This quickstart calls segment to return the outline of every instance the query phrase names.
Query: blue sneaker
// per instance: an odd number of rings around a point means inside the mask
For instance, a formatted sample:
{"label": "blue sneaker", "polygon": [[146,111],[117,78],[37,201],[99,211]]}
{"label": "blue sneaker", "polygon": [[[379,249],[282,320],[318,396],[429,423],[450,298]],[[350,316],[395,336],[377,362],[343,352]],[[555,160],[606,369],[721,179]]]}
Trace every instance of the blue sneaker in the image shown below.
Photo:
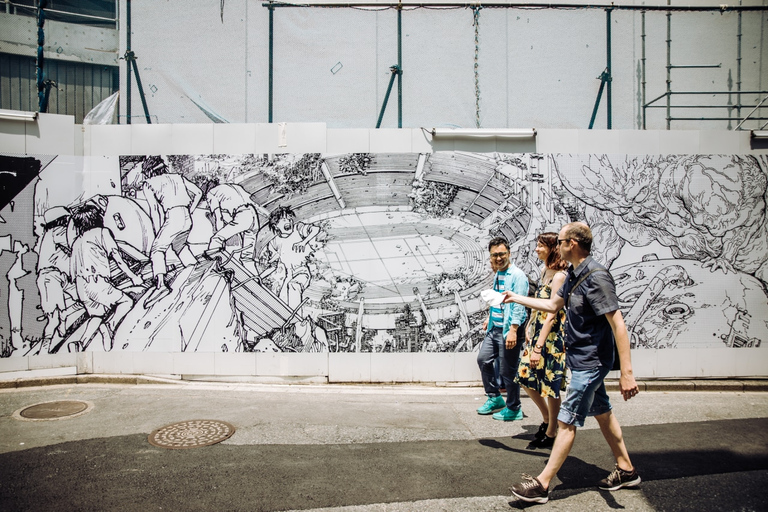
{"label": "blue sneaker", "polygon": [[509,421],[522,420],[524,417],[522,410],[523,409],[513,410],[506,407],[504,409],[494,414],[493,414],[492,418],[496,420],[505,421]]}
{"label": "blue sneaker", "polygon": [[488,415],[494,412],[506,407],[506,403],[502,396],[493,397],[489,396],[486,402],[481,407],[477,409],[477,413],[481,415]]}

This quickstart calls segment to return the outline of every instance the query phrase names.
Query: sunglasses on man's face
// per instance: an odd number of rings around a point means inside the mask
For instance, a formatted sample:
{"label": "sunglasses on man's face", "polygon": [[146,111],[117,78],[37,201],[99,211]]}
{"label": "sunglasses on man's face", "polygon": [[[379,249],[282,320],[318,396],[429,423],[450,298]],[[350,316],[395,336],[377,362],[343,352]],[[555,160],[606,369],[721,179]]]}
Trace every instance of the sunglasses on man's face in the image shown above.
{"label": "sunglasses on man's face", "polygon": [[494,258],[498,259],[506,257],[509,253],[510,252],[499,252],[497,253],[491,253],[489,257]]}

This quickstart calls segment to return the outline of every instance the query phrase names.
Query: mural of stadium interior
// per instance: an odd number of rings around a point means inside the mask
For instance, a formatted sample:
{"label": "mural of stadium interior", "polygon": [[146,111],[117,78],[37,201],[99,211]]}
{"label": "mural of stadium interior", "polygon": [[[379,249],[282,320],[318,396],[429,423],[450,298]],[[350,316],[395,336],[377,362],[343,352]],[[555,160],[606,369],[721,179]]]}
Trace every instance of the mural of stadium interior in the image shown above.
{"label": "mural of stadium interior", "polygon": [[593,255],[611,268],[634,348],[758,347],[768,335],[768,157],[745,155],[634,156],[630,155],[563,155],[441,152],[429,154],[154,155],[114,157],[2,156],[0,211],[0,339],[3,357],[77,351],[441,352],[477,350],[488,309],[479,294],[493,284],[486,243],[497,234],[509,239],[514,259],[535,284],[539,272],[534,250],[537,234],[577,219],[587,222],[594,230]]}

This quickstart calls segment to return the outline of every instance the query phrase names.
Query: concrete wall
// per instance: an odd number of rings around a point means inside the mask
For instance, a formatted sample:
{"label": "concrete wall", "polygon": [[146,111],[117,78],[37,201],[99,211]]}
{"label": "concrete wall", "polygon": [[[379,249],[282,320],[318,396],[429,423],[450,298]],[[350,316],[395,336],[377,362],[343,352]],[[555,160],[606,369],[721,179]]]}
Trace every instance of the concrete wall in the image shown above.
{"label": "concrete wall", "polygon": [[[277,125],[259,124],[210,124],[107,126],[75,126],[70,116],[41,115],[37,122],[0,121],[0,152],[7,154],[40,154],[98,156],[161,154],[260,153],[427,152],[457,150],[479,152],[506,152],[666,154],[768,154],[768,150],[750,150],[749,132],[713,131],[634,131],[540,130],[535,141],[512,142],[499,139],[433,141],[429,134],[420,129],[380,130],[327,129],[323,123]],[[474,353],[395,353],[391,354],[345,353],[290,354],[280,353],[207,353],[87,352],[17,357],[0,359],[0,379],[79,373],[103,373],[181,375],[191,378],[245,379],[267,381],[354,382],[466,382],[479,380]],[[632,351],[635,374],[641,378],[745,377],[768,375],[768,351],[763,348],[644,349]]]}

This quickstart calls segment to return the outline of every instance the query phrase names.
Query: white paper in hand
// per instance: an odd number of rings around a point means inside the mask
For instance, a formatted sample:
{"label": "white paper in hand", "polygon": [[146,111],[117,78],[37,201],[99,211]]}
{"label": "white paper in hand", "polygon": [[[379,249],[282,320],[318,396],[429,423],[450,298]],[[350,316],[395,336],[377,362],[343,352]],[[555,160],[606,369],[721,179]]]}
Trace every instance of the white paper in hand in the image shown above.
{"label": "white paper in hand", "polygon": [[497,306],[502,303],[505,295],[501,293],[494,290],[483,290],[481,293],[481,298],[490,306]]}

